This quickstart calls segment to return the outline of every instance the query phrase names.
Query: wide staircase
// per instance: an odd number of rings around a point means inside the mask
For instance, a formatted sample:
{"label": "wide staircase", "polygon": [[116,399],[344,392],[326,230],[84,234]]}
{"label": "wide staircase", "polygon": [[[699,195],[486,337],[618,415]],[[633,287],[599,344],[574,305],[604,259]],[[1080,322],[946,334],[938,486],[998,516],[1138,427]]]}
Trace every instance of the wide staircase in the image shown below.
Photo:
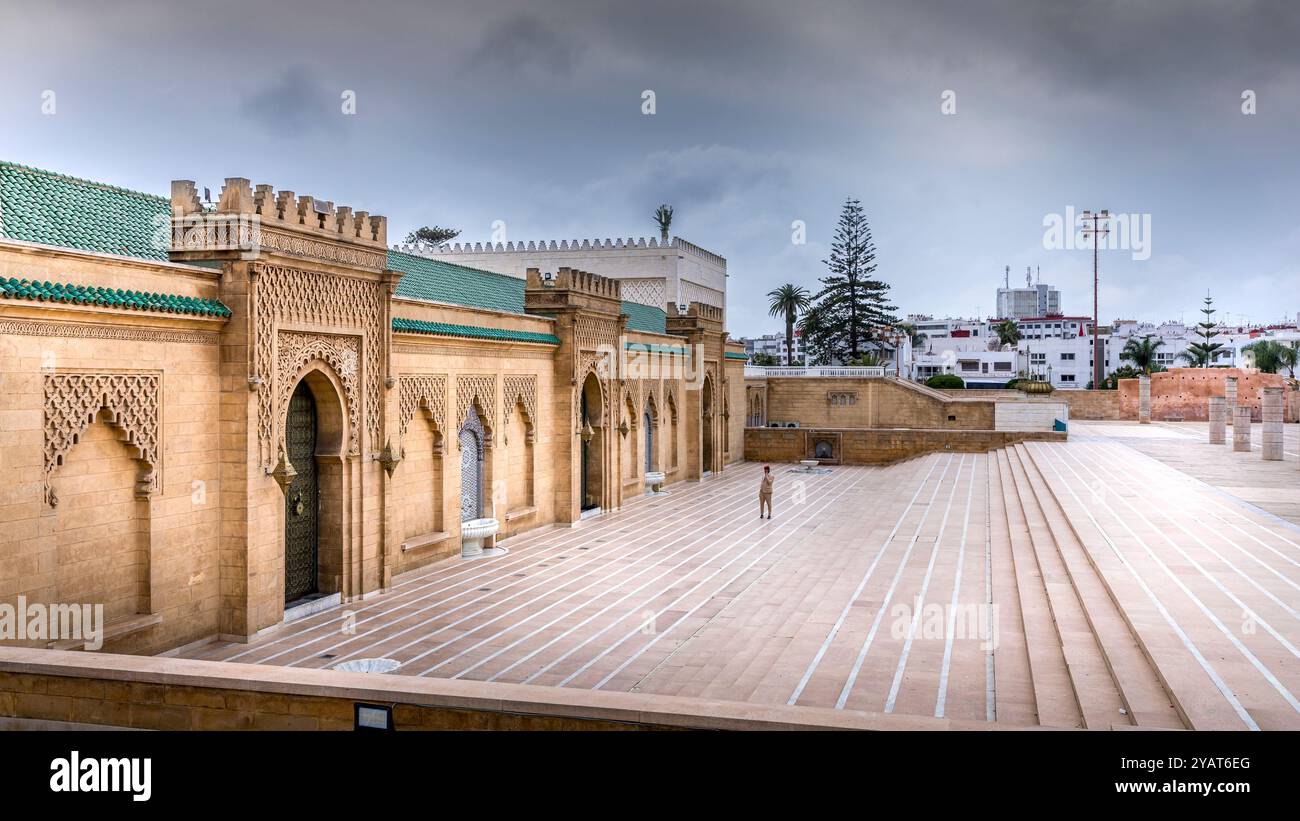
{"label": "wide staircase", "polygon": [[1000,635],[994,654],[997,677],[997,719],[1001,722],[1068,728],[1109,729],[1143,728],[1166,729],[1217,727],[1219,723],[1187,706],[1204,696],[1200,683],[1165,669],[1161,663],[1166,637],[1144,613],[1138,614],[1141,630],[1134,630],[1134,606],[1141,601],[1132,591],[1112,589],[1124,577],[1106,566],[1105,541],[1078,524],[1086,518],[1075,499],[1089,488],[1065,488],[1055,473],[1041,469],[1050,452],[1030,443],[992,450],[988,459],[994,600],[1000,611],[999,621],[1010,628]]}

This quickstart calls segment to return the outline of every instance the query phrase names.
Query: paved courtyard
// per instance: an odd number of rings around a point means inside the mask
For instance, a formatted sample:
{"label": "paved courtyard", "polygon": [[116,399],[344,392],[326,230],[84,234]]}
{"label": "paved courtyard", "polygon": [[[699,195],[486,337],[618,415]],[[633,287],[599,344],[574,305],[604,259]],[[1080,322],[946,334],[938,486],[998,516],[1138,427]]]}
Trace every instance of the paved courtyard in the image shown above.
{"label": "paved courtyard", "polygon": [[1270,463],[1205,442],[1204,424],[1073,423],[1067,443],[1033,443],[981,454],[936,454],[885,467],[837,467],[816,475],[777,465],[776,518],[758,519],[756,492],[761,467],[748,463],[662,496],[639,499],[615,515],[511,539],[507,556],[470,561],[450,559],[398,579],[392,593],[303,618],[251,644],[212,643],[187,651],[194,658],[322,668],[355,659],[385,657],[401,662],[399,674],[675,695],[977,720],[1008,726],[1300,729],[1300,474],[1296,426],[1287,426],[1287,461]]}

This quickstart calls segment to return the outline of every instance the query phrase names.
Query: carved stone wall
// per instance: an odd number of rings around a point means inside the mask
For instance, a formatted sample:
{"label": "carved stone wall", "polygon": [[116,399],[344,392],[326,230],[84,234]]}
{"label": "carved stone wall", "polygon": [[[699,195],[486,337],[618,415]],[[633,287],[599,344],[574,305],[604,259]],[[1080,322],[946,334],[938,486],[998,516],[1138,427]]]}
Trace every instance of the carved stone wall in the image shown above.
{"label": "carved stone wall", "polygon": [[274,408],[276,442],[282,442],[288,405],[296,386],[293,378],[301,368],[315,360],[322,360],[330,365],[343,383],[349,423],[349,454],[356,455],[360,448],[361,401],[357,390],[361,337],[291,332],[281,332],[277,338],[278,370],[276,379],[277,399]]}
{"label": "carved stone wall", "polygon": [[[291,393],[294,386],[277,384],[297,371],[290,371],[289,360],[300,362],[306,334],[276,334],[281,324],[305,325],[356,332],[356,336],[335,336],[333,344],[316,343],[321,352],[356,361],[357,366],[345,381],[348,408],[353,430],[349,444],[351,454],[360,453],[362,431],[372,446],[379,441],[383,407],[385,286],[379,282],[323,272],[301,270],[275,265],[255,264],[254,321],[255,342],[252,373],[264,381],[276,379],[276,385],[263,384],[258,398],[258,427],[261,461],[267,469],[273,465],[282,441],[283,409],[279,400]],[[337,340],[352,339],[348,344]]]}
{"label": "carved stone wall", "polygon": [[522,403],[527,414],[530,439],[534,434],[538,424],[537,411],[537,377],[533,375],[506,375],[504,381],[503,430],[508,430],[514,408],[516,404]]}
{"label": "carved stone wall", "polygon": [[496,377],[493,373],[486,375],[457,375],[456,392],[457,409],[456,424],[461,425],[467,417],[470,407],[477,402],[483,422],[488,430],[487,438],[491,438],[496,429]]}
{"label": "carved stone wall", "polygon": [[101,411],[107,409],[112,415],[112,423],[125,433],[127,442],[139,450],[141,460],[148,464],[149,472],[142,477],[140,491],[151,493],[159,486],[160,411],[160,375],[156,373],[120,373],[87,372],[46,374],[44,378],[44,466],[46,501],[57,506],[57,498],[50,484],[52,474]]}
{"label": "carved stone wall", "polygon": [[403,442],[409,424],[421,406],[428,408],[431,413],[438,432],[445,443],[447,431],[445,416],[447,379],[446,375],[413,375],[400,377],[399,442]]}

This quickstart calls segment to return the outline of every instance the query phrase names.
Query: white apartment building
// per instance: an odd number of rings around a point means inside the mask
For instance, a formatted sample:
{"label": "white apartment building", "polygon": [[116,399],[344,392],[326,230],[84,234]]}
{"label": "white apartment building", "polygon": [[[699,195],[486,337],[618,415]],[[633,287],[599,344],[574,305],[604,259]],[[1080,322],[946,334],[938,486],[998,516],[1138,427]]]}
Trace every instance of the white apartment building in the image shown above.
{"label": "white apartment building", "polygon": [[[787,362],[786,354],[787,350],[785,334],[783,333],[771,334],[737,340],[745,345],[746,352],[751,358],[756,354],[765,354],[775,357],[782,366]],[[804,344],[800,333],[796,330],[794,334],[794,343],[793,360],[794,364],[803,364],[805,360]]]}
{"label": "white apartment building", "polygon": [[1061,313],[1061,298],[1059,290],[1040,281],[1035,284],[1030,270],[1026,268],[1026,287],[1012,288],[1009,284],[1009,266],[1004,287],[997,289],[997,313],[1000,317],[1015,319]]}
{"label": "white apartment building", "polygon": [[[1155,337],[1165,343],[1156,353],[1156,364],[1166,368],[1187,366],[1185,362],[1179,359],[1180,354],[1202,339],[1196,326],[1172,321],[1158,325],[1127,320],[1118,320],[1113,327],[1113,336],[1117,343],[1108,351],[1107,367],[1111,370],[1130,363],[1119,358],[1129,338]],[[1249,353],[1242,350],[1247,346],[1262,339],[1272,339],[1283,342],[1300,341],[1300,330],[1297,326],[1279,325],[1252,328],[1248,327],[1219,325],[1216,329],[1217,335],[1211,341],[1222,345],[1214,364],[1222,366],[1250,367],[1252,363]]]}
{"label": "white apartment building", "polygon": [[724,309],[726,305],[727,266],[725,258],[678,237],[668,240],[645,238],[479,243],[453,243],[422,253],[431,258],[525,279],[528,268],[537,268],[545,274],[566,266],[620,280],[623,300],[666,310],[666,305],[696,302]]}

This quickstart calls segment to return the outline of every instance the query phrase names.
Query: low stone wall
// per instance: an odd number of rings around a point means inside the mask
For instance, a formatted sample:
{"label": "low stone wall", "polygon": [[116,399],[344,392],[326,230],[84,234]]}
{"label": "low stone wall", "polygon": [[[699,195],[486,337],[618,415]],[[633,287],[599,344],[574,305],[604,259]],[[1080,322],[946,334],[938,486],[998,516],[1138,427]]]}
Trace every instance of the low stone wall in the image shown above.
{"label": "low stone wall", "polygon": [[1005,729],[997,724],[802,707],[770,706],[711,700],[392,675],[377,675],[235,663],[0,647],[0,726],[7,728],[95,725],[156,730],[352,730],[356,703],[392,706],[394,725],[398,730],[805,730],[810,729],[875,730]]}
{"label": "low stone wall", "polygon": [[[750,428],[745,430],[745,456],[747,461],[787,463],[816,458],[825,463],[855,465],[886,464],[933,452],[983,452],[1025,441],[1066,441],[1066,432],[1039,431],[959,430],[881,429],[788,429]],[[817,455],[817,443],[828,443],[833,455],[829,457]]]}
{"label": "low stone wall", "polygon": [[830,428],[895,428],[984,430],[994,428],[994,403],[978,397],[963,395],[950,396],[910,381],[892,378],[839,378],[771,377],[765,380],[764,397],[766,422],[797,422],[804,426],[818,426]]}
{"label": "low stone wall", "polygon": [[1136,419],[1136,403],[1131,415],[1125,415],[1126,411],[1121,405],[1120,392],[1109,390],[1056,390],[1049,394],[1030,395],[1014,389],[944,389],[943,393],[958,398],[992,399],[997,402],[1061,402],[1068,405],[1070,418],[1085,421]]}

